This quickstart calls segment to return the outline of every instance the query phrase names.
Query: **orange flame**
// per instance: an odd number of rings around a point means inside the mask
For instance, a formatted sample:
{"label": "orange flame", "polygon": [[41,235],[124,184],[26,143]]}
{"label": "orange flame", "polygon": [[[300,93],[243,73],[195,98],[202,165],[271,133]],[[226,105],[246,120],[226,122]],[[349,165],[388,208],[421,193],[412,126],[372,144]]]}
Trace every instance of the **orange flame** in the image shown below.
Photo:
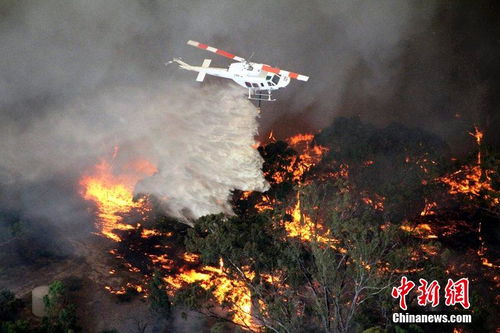
{"label": "orange flame", "polygon": [[[317,224],[306,214],[301,211],[300,193],[297,193],[297,201],[295,205],[292,209],[288,209],[286,212],[292,216],[292,221],[287,221],[284,226],[288,236],[292,238],[298,238],[305,242],[315,241],[335,249],[337,248],[333,245],[339,242],[331,236],[329,230],[324,231],[321,226]],[[342,252],[346,251],[343,249],[338,249]]]}
{"label": "orange flame", "polygon": [[436,202],[428,202],[426,199],[424,208],[419,215],[424,216],[435,215],[434,208],[438,207]]}
{"label": "orange flame", "polygon": [[142,199],[136,202],[133,199],[133,191],[137,182],[141,179],[156,172],[156,168],[150,163],[144,160],[137,160],[123,168],[128,172],[118,175],[114,175],[112,166],[107,160],[102,160],[86,175],[79,181],[82,188],[82,194],[84,199],[92,201],[96,204],[98,220],[97,226],[100,230],[101,234],[110,239],[116,241],[121,241],[120,237],[112,230],[127,230],[134,229],[134,226],[123,223],[123,214],[128,213],[134,209],[139,209],[144,208],[145,201]]}
{"label": "orange flame", "polygon": [[[255,329],[259,326],[253,322],[252,315],[252,306],[251,293],[245,282],[239,279],[233,279],[224,272],[223,262],[221,261],[219,268],[209,266],[205,266],[199,269],[192,269],[183,271],[179,274],[174,276],[167,276],[163,279],[176,289],[178,289],[190,283],[198,282],[201,287],[206,290],[213,290],[213,294],[218,303],[221,305],[228,301],[230,305],[230,311],[234,312],[233,321],[241,326]],[[245,278],[252,279],[255,274],[248,270],[244,271]]]}
{"label": "orange flame", "polygon": [[483,136],[483,133],[475,126],[475,132],[468,133],[474,137],[479,147],[477,155],[477,161],[476,165],[465,165],[459,170],[451,174],[437,179],[449,186],[449,193],[453,195],[458,194],[462,194],[471,199],[473,198],[482,196],[492,206],[500,205],[500,198],[496,195],[494,196],[487,193],[499,194],[492,186],[493,181],[491,176],[495,172],[492,170],[483,170],[481,163],[481,152],[480,148]]}
{"label": "orange flame", "polygon": [[419,237],[425,239],[436,239],[439,237],[435,234],[434,234],[432,229],[430,225],[425,223],[421,224],[416,225],[418,226],[413,227],[411,226],[407,223],[403,223],[400,227],[400,229],[404,230],[404,231],[416,234]]}
{"label": "orange flame", "polygon": [[[300,152],[299,158],[294,158],[290,164],[287,171],[293,174],[293,180],[299,182],[303,174],[308,171],[321,160],[322,156],[328,151],[328,148],[322,146],[316,145],[311,147],[311,143],[314,138],[314,134],[298,134],[286,140],[292,148]],[[281,181],[277,181],[278,183]]]}

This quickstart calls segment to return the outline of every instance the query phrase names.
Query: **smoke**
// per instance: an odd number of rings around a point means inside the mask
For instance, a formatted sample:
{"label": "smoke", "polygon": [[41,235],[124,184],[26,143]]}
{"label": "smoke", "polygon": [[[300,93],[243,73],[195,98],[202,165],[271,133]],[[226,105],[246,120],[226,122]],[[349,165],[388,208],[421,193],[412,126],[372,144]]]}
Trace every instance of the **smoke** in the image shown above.
{"label": "smoke", "polygon": [[[89,101],[77,100],[60,112],[52,114],[28,129],[14,129],[11,125],[7,128],[12,136],[21,139],[15,142],[8,141],[0,143],[0,147],[7,158],[1,162],[5,170],[14,170],[26,181],[40,179],[49,174],[61,174],[72,168],[83,169],[77,166],[87,165],[109,152],[114,146],[120,147],[120,155],[145,158],[158,166],[159,172],[139,185],[137,192],[153,194],[162,199],[168,212],[179,219],[195,218],[212,213],[232,213],[228,200],[231,190],[236,189],[248,191],[265,191],[268,185],[263,177],[261,169],[263,161],[257,150],[252,147],[255,143],[254,137],[257,133],[257,110],[236,88],[224,86],[199,88],[173,82],[147,91],[129,87],[123,87],[107,91]],[[115,163],[120,164],[120,158]]]}
{"label": "smoke", "polygon": [[[264,188],[256,173],[258,162],[254,154],[247,167],[241,156],[251,156],[249,138],[256,128],[250,105],[236,97],[239,93],[224,86],[213,86],[222,80],[208,78],[201,86],[193,82],[194,74],[162,65],[174,56],[181,56],[189,63],[200,64],[203,58],[212,57],[214,66],[227,66],[228,60],[185,45],[187,39],[199,40],[250,59],[311,76],[308,83],[293,81],[285,90],[277,92],[278,101],[264,105],[258,131],[264,136],[270,128],[278,136],[324,128],[338,115],[360,115],[363,119],[380,124],[396,121],[425,127],[446,138],[461,134],[487,110],[493,109],[488,102],[499,85],[488,79],[490,56],[479,57],[477,51],[487,55],[494,35],[485,33],[486,27],[453,37],[453,28],[468,32],[476,21],[460,20],[467,15],[477,16],[482,12],[473,6],[436,1],[419,2],[402,0],[363,1],[303,1],[295,0],[255,1],[181,0],[165,1],[121,0],[75,2],[48,0],[44,1],[4,1],[0,3],[0,175],[2,206],[29,210],[35,197],[38,204],[32,211],[58,223],[79,205],[61,199],[76,191],[71,187],[83,170],[116,145],[131,147],[129,153],[144,153],[159,162],[160,173],[139,188],[170,198],[169,212],[177,216],[197,216],[206,212],[228,211],[226,200],[229,188]],[[228,127],[241,125],[239,139]],[[191,202],[187,210],[180,202],[182,197]],[[215,186],[212,193],[200,191]],[[235,167],[228,170],[225,161]],[[186,143],[193,140],[191,149]]]}

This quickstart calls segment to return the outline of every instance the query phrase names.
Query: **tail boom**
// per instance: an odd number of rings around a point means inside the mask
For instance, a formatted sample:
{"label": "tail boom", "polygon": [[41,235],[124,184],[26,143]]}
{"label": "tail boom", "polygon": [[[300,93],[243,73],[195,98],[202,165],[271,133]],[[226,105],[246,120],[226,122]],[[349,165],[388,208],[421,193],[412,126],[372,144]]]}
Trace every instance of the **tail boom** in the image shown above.
{"label": "tail boom", "polygon": [[197,82],[202,82],[207,74],[209,75],[221,77],[226,78],[232,78],[232,75],[227,72],[229,71],[225,68],[221,68],[209,67],[212,59],[205,59],[201,66],[193,66],[183,61],[179,58],[175,58],[171,61],[178,64],[180,68],[191,71],[194,71],[199,73],[196,79]]}

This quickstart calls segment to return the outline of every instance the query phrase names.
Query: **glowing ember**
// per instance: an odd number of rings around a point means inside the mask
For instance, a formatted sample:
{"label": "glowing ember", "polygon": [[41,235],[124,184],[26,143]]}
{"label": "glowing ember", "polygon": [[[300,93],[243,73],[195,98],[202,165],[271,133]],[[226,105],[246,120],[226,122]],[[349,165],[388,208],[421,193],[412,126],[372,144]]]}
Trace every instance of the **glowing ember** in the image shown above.
{"label": "glowing ember", "polygon": [[480,257],[482,265],[490,268],[499,269],[500,265],[496,265],[492,263],[485,257],[487,250],[486,245],[485,247],[485,242],[482,236],[481,231],[482,224],[480,223],[479,222],[478,232],[480,244],[480,248],[476,252],[479,257]]}
{"label": "glowing ember", "polygon": [[450,194],[460,194],[464,195],[470,199],[477,197],[482,197],[492,206],[500,205],[500,199],[498,196],[499,193],[492,187],[493,181],[491,176],[494,174],[494,170],[483,170],[481,163],[481,154],[480,147],[483,134],[476,126],[474,133],[470,133],[475,139],[479,147],[477,157],[476,165],[465,165],[459,170],[449,175],[439,178],[440,181],[448,185]]}
{"label": "glowing ember", "polygon": [[122,295],[126,294],[129,290],[132,290],[140,294],[142,293],[144,298],[147,298],[144,288],[140,285],[139,284],[127,283],[126,286],[122,287],[118,289],[113,289],[113,288],[109,286],[105,286],[104,288],[109,292],[112,294],[118,295]]}
{"label": "glowing ember", "polygon": [[377,194],[372,195],[373,199],[372,197],[371,199],[367,193],[362,193],[363,196],[362,199],[364,203],[372,207],[376,210],[383,211],[384,207],[385,197],[381,196]]}
{"label": "glowing ember", "polygon": [[435,202],[428,202],[426,199],[425,202],[425,206],[423,210],[421,211],[420,215],[423,216],[433,215],[436,213],[432,210],[437,207],[437,203]]}
{"label": "glowing ember", "polygon": [[413,233],[420,238],[425,239],[436,239],[439,237],[438,236],[434,234],[430,225],[428,224],[418,224],[417,226],[413,227],[408,224],[409,223],[403,223],[400,228],[405,231],[408,232]]}
{"label": "glowing ember", "polygon": [[255,206],[258,212],[262,212],[266,210],[272,210],[275,204],[275,200],[266,195],[262,195],[260,202],[258,202]]}

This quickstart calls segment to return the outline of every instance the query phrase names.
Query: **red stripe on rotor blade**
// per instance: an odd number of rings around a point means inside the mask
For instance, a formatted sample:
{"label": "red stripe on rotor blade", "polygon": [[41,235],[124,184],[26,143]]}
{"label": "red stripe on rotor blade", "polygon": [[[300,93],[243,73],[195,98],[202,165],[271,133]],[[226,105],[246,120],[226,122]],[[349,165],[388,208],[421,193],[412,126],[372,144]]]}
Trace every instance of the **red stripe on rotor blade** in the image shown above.
{"label": "red stripe on rotor blade", "polygon": [[203,49],[207,49],[208,47],[208,45],[201,43],[199,43],[198,47]]}
{"label": "red stripe on rotor blade", "polygon": [[216,52],[218,54],[232,59],[236,56],[232,54],[222,50],[218,49]]}
{"label": "red stripe on rotor blade", "polygon": [[279,74],[280,70],[281,69],[271,67],[267,65],[263,65],[262,68],[265,71],[277,74]]}
{"label": "red stripe on rotor blade", "polygon": [[299,74],[297,73],[290,72],[289,75],[290,78],[297,79]]}

